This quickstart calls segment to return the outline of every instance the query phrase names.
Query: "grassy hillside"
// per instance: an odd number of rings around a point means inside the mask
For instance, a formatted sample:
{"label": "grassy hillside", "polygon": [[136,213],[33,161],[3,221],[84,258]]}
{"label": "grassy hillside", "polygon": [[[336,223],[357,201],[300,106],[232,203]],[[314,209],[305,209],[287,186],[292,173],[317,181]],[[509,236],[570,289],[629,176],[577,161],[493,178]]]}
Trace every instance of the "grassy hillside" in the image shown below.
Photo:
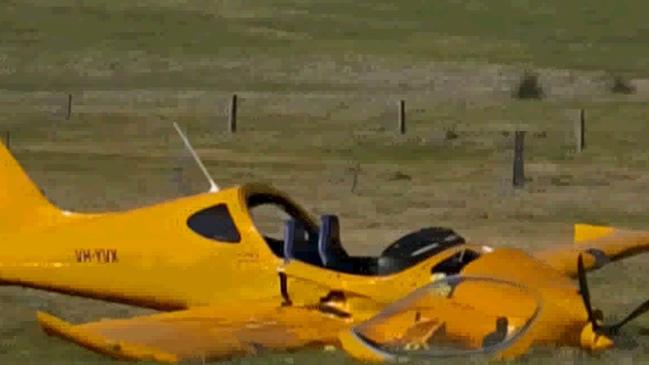
{"label": "grassy hillside", "polygon": [[[649,61],[649,50],[644,46],[649,39],[644,15],[649,8],[645,2],[637,0],[579,2],[552,0],[540,3],[529,1],[403,1],[396,5],[392,2],[378,0],[368,4],[343,1],[198,1],[148,1],[135,3],[126,1],[97,1],[80,3],[72,0],[48,1],[5,1],[0,16],[0,86],[14,89],[171,87],[197,87],[249,89],[285,89],[306,88],[329,89],[327,79],[337,74],[390,64],[405,67],[412,63],[439,61],[470,61],[515,64],[522,63],[545,67],[586,69],[645,75]],[[331,72],[321,79],[292,80],[296,72]],[[335,62],[334,70],[327,70],[327,62]]]}
{"label": "grassy hillside", "polygon": [[[534,250],[571,239],[572,223],[582,221],[645,229],[649,226],[648,119],[647,90],[640,85],[635,95],[612,95],[607,88],[611,73],[639,79],[647,76],[649,32],[644,20],[649,6],[640,1],[517,1],[371,1],[371,5],[347,1],[102,1],[6,1],[0,4],[0,137],[10,131],[12,151],[50,198],[62,208],[84,210],[124,209],[206,189],[203,178],[184,154],[170,123],[177,120],[186,130],[218,183],[225,186],[248,181],[265,181],[287,191],[314,214],[333,212],[341,216],[343,242],[353,253],[375,253],[402,234],[422,226],[439,225],[452,227],[472,241],[513,246]],[[35,323],[34,311],[41,308],[77,322],[142,313],[133,308],[15,288],[0,288],[0,363],[61,364],[114,363],[61,341],[43,336]],[[592,276],[593,302],[607,313],[620,316],[646,296],[646,258],[640,257],[606,267]],[[518,364],[645,362],[649,359],[648,319],[643,318],[627,326],[628,337],[640,343],[595,358],[579,351],[539,349]],[[339,352],[309,351],[234,361],[238,364],[354,363]],[[512,131],[526,129],[526,188],[515,191],[510,186]],[[547,99],[528,101],[513,100],[510,94],[523,68],[539,69]],[[587,108],[587,150],[577,155],[574,145],[574,123],[579,108]],[[232,91],[240,95],[239,130],[235,136],[226,133],[226,107]],[[407,100],[408,134],[395,134],[398,99]],[[68,91],[73,94],[73,118],[64,118]],[[356,187],[351,191],[355,166],[360,166]]]}

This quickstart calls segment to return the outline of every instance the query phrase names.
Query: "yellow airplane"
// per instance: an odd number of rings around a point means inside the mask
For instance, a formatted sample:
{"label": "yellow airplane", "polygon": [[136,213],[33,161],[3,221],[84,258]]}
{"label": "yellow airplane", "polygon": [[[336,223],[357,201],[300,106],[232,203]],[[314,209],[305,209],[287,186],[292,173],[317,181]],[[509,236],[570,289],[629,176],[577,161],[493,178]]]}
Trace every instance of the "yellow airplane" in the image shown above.
{"label": "yellow airplane", "polygon": [[[49,203],[4,146],[0,147],[0,283],[42,289],[168,311],[126,319],[109,319],[74,325],[45,312],[37,312],[38,321],[46,333],[64,338],[88,349],[121,359],[173,362],[196,358],[207,359],[256,354],[263,350],[290,350],[313,346],[335,345],[358,359],[373,361],[397,361],[424,357],[475,356],[509,359],[525,354],[533,344],[576,346],[593,352],[614,346],[619,328],[649,308],[646,302],[616,325],[603,325],[601,313],[591,307],[585,273],[613,261],[649,250],[649,233],[586,225],[575,225],[575,242],[531,254],[512,248],[497,248],[467,242],[451,230],[431,227],[412,232],[386,247],[379,257],[350,257],[341,243],[337,217],[325,214],[318,222],[285,194],[266,185],[250,184],[220,190],[210,177],[211,191],[128,211],[88,214],[64,211]],[[287,215],[272,222],[280,235],[263,232],[253,212],[270,207]]]}

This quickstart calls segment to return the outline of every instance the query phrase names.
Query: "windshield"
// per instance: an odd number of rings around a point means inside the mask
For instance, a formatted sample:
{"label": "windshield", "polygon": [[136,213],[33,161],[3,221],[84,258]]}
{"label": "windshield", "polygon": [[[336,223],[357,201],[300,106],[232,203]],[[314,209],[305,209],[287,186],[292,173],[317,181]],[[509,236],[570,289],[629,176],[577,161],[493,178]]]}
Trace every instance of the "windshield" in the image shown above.
{"label": "windshield", "polygon": [[454,276],[446,277],[419,289],[353,329],[356,336],[364,345],[393,356],[408,358],[490,354],[503,350],[511,345],[529,329],[537,317],[541,307],[539,299],[524,287],[517,284],[490,278]]}
{"label": "windshield", "polygon": [[279,257],[283,257],[283,251],[284,227],[287,219],[292,219],[296,220],[305,232],[305,237],[296,237],[296,245],[300,248],[312,249],[313,251],[317,251],[317,243],[318,227],[310,221],[306,213],[298,206],[287,199],[277,195],[261,193],[257,193],[249,196],[247,200],[248,208],[252,219],[258,232],[262,235],[272,252]]}

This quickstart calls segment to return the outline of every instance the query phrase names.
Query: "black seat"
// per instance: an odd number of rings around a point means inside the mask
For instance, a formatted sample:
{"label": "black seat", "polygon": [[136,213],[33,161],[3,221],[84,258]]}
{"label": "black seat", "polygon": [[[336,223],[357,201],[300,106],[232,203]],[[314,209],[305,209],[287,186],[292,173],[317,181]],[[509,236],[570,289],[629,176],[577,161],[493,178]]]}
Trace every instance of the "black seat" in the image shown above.
{"label": "black seat", "polygon": [[294,250],[295,236],[297,223],[295,219],[290,219],[285,221],[284,231],[284,235],[283,256],[286,263],[294,258]]}
{"label": "black seat", "polygon": [[322,266],[318,250],[314,242],[307,238],[307,232],[303,224],[299,221],[295,219],[285,220],[283,249],[282,254],[286,262],[295,259],[303,261],[315,265]]}
{"label": "black seat", "polygon": [[284,241],[279,253],[287,264],[290,260],[297,260],[314,265],[342,272],[359,275],[375,275],[377,271],[377,259],[373,257],[350,257],[343,247],[340,239],[338,217],[331,215],[326,215],[321,217],[321,224],[318,236],[308,233],[302,222],[294,219],[286,220],[284,227]]}
{"label": "black seat", "polygon": [[338,267],[347,260],[349,256],[342,246],[340,238],[340,229],[338,217],[334,215],[321,215],[319,238],[318,243],[318,251],[323,267]]}

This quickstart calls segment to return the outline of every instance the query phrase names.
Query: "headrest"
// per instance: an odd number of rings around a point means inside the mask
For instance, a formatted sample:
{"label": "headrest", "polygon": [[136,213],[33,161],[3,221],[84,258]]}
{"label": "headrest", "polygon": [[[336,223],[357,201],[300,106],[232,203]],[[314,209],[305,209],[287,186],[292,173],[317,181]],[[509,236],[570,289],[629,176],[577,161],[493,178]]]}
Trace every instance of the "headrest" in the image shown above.
{"label": "headrest", "polygon": [[321,218],[321,222],[322,226],[328,225],[329,236],[332,242],[340,242],[340,227],[339,220],[338,216],[334,215],[323,215]]}
{"label": "headrest", "polygon": [[293,219],[285,220],[284,231],[284,236],[283,255],[286,262],[287,262],[294,258],[294,250],[295,234],[297,222]]}
{"label": "headrest", "polygon": [[[303,225],[297,220],[292,218],[285,221],[284,230],[283,255],[285,262],[295,258],[296,248],[298,251],[301,247],[303,250],[307,243],[305,240],[306,231]],[[297,249],[295,244],[297,240],[298,244]]]}
{"label": "headrest", "polygon": [[318,249],[323,265],[326,266],[332,259],[329,255],[332,244],[340,242],[340,230],[338,217],[334,215],[322,215],[320,222],[320,228],[318,245]]}

